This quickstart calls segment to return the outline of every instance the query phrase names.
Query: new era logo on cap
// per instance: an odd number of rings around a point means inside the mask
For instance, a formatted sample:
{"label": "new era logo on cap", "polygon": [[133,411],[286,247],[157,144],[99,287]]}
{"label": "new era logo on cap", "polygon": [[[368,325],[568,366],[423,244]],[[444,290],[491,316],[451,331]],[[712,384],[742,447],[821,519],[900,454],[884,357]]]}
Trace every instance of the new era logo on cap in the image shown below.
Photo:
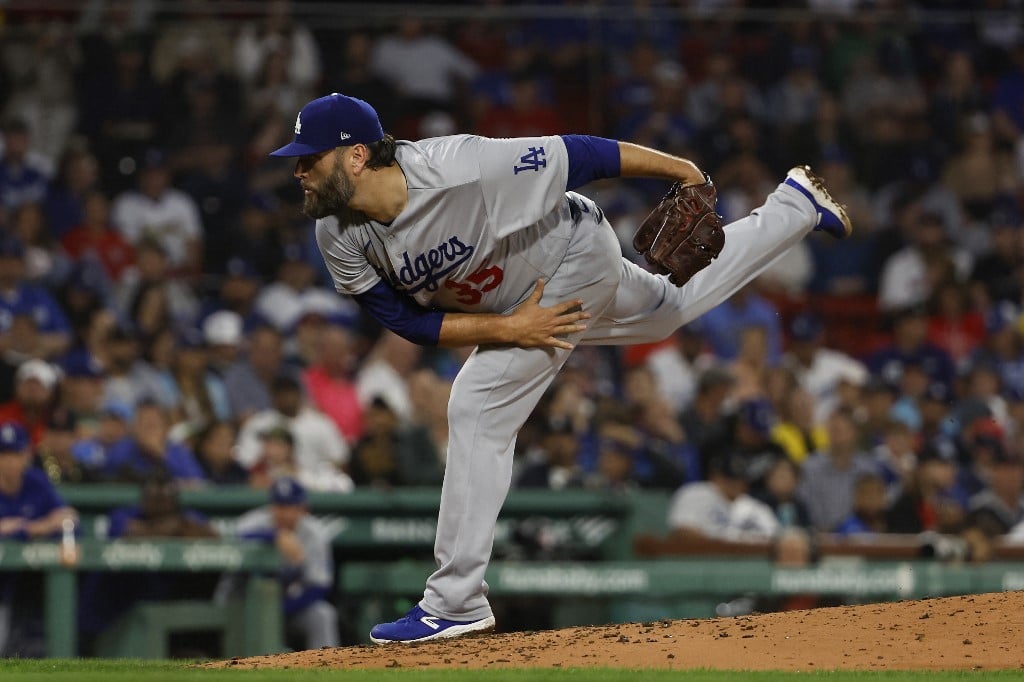
{"label": "new era logo on cap", "polygon": [[377,142],[384,138],[384,132],[376,112],[371,105],[361,99],[333,93],[307,103],[297,116],[294,130],[295,136],[294,141],[272,152],[270,156],[293,157],[319,153],[336,147]]}

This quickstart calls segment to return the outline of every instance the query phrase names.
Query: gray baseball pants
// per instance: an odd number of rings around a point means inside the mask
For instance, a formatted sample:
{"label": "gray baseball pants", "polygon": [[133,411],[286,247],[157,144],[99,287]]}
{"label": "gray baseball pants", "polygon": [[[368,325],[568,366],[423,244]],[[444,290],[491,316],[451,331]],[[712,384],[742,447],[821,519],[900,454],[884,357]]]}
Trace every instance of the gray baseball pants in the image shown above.
{"label": "gray baseball pants", "polygon": [[[448,406],[449,444],[435,542],[436,571],[429,577],[420,607],[429,613],[448,620],[473,621],[492,615],[484,574],[492,552],[496,520],[511,483],[514,444],[518,432],[571,352],[557,349],[476,348],[456,377]],[[574,344],[611,345],[646,343],[664,339],[679,327],[727,299],[811,230],[817,218],[812,204],[797,190],[781,184],[753,214],[726,226],[726,245],[718,259],[679,289],[664,277],[651,274],[622,257],[617,239],[606,220],[598,226],[583,222],[575,231],[563,261],[546,285],[542,305],[579,297],[592,316],[588,329],[567,339]]]}

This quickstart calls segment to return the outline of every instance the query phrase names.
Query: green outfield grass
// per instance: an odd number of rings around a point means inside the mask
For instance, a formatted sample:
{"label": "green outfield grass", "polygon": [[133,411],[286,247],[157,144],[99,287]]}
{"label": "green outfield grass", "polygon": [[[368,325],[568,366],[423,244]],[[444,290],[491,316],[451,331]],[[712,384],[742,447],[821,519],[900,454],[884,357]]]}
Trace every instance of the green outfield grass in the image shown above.
{"label": "green outfield grass", "polygon": [[1024,678],[1024,670],[953,672],[834,672],[820,671],[805,673],[710,671],[648,671],[602,668],[503,670],[391,670],[381,671],[341,670],[210,670],[193,668],[184,663],[172,662],[89,660],[0,660],[0,681],[11,682],[70,680],[77,682],[135,681],[140,682],[169,682],[181,680],[198,680],[214,682],[271,681],[294,682],[309,680],[342,679],[346,682],[608,682],[620,680],[707,682],[794,682],[798,680],[817,679],[839,682],[884,681],[904,680],[936,682],[955,680],[1019,680]]}

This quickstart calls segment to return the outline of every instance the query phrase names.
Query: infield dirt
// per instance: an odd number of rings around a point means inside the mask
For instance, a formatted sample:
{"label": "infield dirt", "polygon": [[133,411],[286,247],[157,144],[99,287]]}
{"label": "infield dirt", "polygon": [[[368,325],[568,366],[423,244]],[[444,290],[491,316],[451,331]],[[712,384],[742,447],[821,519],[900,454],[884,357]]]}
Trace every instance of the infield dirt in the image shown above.
{"label": "infield dirt", "polygon": [[786,612],[724,619],[682,620],[569,628],[555,631],[499,634],[436,642],[336,648],[222,661],[211,665],[218,667],[258,668],[299,667],[343,669],[366,668],[475,668],[586,667],[813,671],[818,670],[921,670],[1024,669],[1024,591]]}

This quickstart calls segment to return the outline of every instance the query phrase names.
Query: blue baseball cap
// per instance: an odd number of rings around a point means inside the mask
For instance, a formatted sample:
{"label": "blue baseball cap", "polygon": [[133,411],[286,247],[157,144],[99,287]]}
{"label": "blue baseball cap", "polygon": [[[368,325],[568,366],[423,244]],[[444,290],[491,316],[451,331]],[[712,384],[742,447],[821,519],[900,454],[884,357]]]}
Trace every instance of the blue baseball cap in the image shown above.
{"label": "blue baseball cap", "polygon": [[13,421],[5,421],[0,426],[0,453],[17,452],[21,452],[27,449],[29,444],[29,440],[27,432],[23,426],[17,422]]}
{"label": "blue baseball cap", "polygon": [[741,404],[738,411],[738,418],[761,436],[767,437],[775,425],[776,417],[774,410],[770,402],[765,399],[757,398],[748,400]]}
{"label": "blue baseball cap", "polygon": [[270,156],[283,157],[293,157],[314,154],[341,146],[347,146],[377,142],[384,138],[384,132],[376,112],[371,105],[361,99],[333,93],[307,103],[297,116],[294,129],[295,135],[294,141],[272,152]]}
{"label": "blue baseball cap", "polygon": [[270,491],[270,499],[273,504],[284,505],[300,505],[305,503],[306,499],[306,490],[297,480],[287,477],[283,477],[275,480],[271,486]]}
{"label": "blue baseball cap", "polygon": [[103,378],[105,374],[104,370],[97,359],[87,352],[71,354],[66,360],[63,367],[65,375],[69,377],[80,378]]}

